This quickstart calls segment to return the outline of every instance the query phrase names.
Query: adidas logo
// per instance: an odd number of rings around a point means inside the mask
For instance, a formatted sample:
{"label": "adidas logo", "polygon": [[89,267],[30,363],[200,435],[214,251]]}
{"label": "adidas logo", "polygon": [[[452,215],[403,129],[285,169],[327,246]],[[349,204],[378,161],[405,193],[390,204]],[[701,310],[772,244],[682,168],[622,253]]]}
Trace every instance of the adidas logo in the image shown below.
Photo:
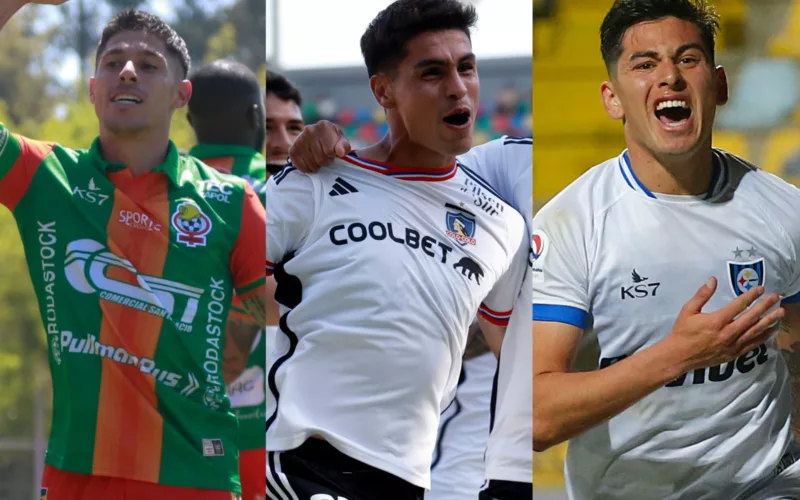
{"label": "adidas logo", "polygon": [[333,186],[333,188],[329,193],[330,196],[337,196],[349,194],[359,192],[356,188],[346,181],[339,177],[337,177]]}

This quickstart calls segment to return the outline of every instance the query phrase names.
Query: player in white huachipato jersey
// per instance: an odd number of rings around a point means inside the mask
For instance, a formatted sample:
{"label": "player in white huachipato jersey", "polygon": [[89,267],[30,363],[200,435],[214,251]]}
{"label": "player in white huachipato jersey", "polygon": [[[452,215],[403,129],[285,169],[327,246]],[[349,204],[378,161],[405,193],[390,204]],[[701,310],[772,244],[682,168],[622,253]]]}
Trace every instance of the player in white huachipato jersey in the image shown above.
{"label": "player in white huachipato jersey", "polygon": [[[277,403],[267,422],[268,488],[272,497],[418,498],[428,486],[439,415],[454,396],[469,325],[480,309],[483,330],[502,337],[528,266],[529,245],[523,219],[475,174],[457,164],[454,156],[469,149],[478,85],[467,31],[474,21],[474,9],[454,0],[399,0],[376,18],[361,41],[374,93],[387,110],[391,135],[379,144],[347,156],[316,176],[303,175],[290,166],[271,178],[267,194],[267,259],[278,283],[275,298],[282,306],[277,350],[285,352],[269,370],[269,384]],[[498,203],[497,210],[475,209],[477,193],[463,188],[473,184],[483,186]],[[413,166],[400,167],[387,163],[386,156]],[[386,35],[396,32],[395,25],[403,27],[404,39]],[[391,79],[384,73],[395,67]]]}
{"label": "player in white huachipato jersey", "polygon": [[[503,339],[487,339],[493,351],[498,352],[502,343],[502,355],[498,374],[496,358],[490,354],[470,356],[470,345],[480,342],[480,336],[471,334],[455,398],[441,417],[436,448],[432,464],[432,488],[425,498],[431,500],[461,500],[479,497],[484,500],[529,499],[531,494],[532,450],[531,322],[528,305],[531,301],[531,274],[527,272],[522,290]],[[463,167],[476,172],[488,185],[522,214],[528,225],[532,222],[532,139],[504,136],[471,149],[457,158]],[[321,121],[305,128],[290,152],[293,162],[307,172],[316,172],[338,155],[343,156],[351,147],[339,128],[331,122]],[[475,194],[475,206],[490,212],[498,210],[499,204],[490,191],[470,180],[463,189]],[[495,374],[498,378],[493,401],[493,381]],[[481,492],[484,476],[487,480]]]}
{"label": "player in white huachipato jersey", "polygon": [[[789,374],[776,340],[777,320],[794,313],[800,289],[800,190],[726,152],[710,148],[714,111],[728,99],[724,72],[712,62],[716,19],[704,5],[688,0],[626,0],[615,3],[602,25],[603,51],[612,81],[602,84],[604,103],[611,118],[623,118],[627,151],[590,170],[535,214],[533,239],[534,399],[534,447],[538,452],[569,438],[565,476],[569,495],[574,500],[660,499],[667,500],[774,500],[800,497],[800,451],[791,431],[792,398]],[[593,363],[571,367],[576,352]],[[798,336],[793,327],[783,333]]]}

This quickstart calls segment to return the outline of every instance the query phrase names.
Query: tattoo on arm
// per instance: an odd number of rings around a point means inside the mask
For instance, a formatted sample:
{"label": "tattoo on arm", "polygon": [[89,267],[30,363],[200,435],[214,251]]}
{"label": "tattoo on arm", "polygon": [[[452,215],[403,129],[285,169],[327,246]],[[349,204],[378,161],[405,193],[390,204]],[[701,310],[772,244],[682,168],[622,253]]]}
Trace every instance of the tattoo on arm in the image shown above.
{"label": "tattoo on arm", "polygon": [[244,308],[256,322],[257,324],[262,326],[266,325],[267,320],[266,309],[266,302],[267,298],[266,293],[261,294],[257,294],[242,300],[242,304]]}
{"label": "tattoo on arm", "polygon": [[226,328],[226,342],[223,354],[223,374],[226,384],[230,384],[245,370],[255,338],[260,330],[259,326],[251,321],[229,318]]}
{"label": "tattoo on arm", "polygon": [[487,343],[480,327],[476,322],[470,328],[464,355],[462,359],[468,360],[490,351],[489,347]]}

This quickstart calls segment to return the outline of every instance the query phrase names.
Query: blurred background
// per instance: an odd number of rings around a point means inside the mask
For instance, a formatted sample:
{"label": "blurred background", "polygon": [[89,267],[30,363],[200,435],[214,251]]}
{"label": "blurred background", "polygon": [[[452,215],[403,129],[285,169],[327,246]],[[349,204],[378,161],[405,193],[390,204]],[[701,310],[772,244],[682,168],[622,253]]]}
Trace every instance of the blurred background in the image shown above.
{"label": "blurred background", "polygon": [[[126,7],[137,7],[160,16],[169,22],[186,41],[195,67],[217,58],[232,58],[246,64],[265,81],[265,5],[263,0],[73,0],[60,7],[30,5],[21,10],[0,33],[0,120],[14,132],[36,139],[59,143],[75,149],[88,148],[98,132],[97,120],[88,98],[88,78],[94,73],[94,53],[102,29],[115,13]],[[6,209],[0,211],[0,388],[0,500],[38,500],[40,479],[51,411],[51,396],[46,342],[15,222]],[[175,114],[171,136],[181,150],[187,150],[194,145],[194,137],[183,110]]]}
{"label": "blurred background", "polygon": [[[360,51],[359,40],[372,18],[389,4],[391,0],[348,0],[347,10],[342,10],[341,3],[324,0],[267,0],[267,65],[270,70],[283,73],[298,87],[304,99],[303,114],[307,125],[323,119],[338,123],[356,148],[376,142],[386,133],[385,116],[369,89],[367,75]],[[530,0],[467,0],[476,6],[479,18],[478,26],[473,35],[473,49],[478,58],[478,67],[481,83],[481,105],[476,123],[476,145],[505,134],[531,136],[531,21],[529,16],[512,16],[511,12],[530,12]],[[317,43],[308,43],[308,36],[323,33],[325,37],[316,39]]]}
{"label": "blurred background", "polygon": [[[607,77],[599,49],[599,27],[613,0],[534,0],[534,114],[536,118],[534,161],[534,206],[539,207],[589,168],[620,153],[624,148],[621,124],[608,118],[601,103],[599,85]],[[711,0],[722,19],[717,48],[717,63],[727,67],[731,101],[718,111],[714,145],[732,152],[800,186],[800,0]],[[534,456],[534,482],[537,498],[563,499],[563,463],[566,447],[562,446]]]}

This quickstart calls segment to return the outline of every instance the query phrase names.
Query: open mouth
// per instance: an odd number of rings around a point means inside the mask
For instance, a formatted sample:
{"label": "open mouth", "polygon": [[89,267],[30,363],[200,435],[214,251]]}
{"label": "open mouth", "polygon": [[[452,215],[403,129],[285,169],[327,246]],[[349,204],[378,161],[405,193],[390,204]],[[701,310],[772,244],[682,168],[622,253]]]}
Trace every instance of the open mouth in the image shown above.
{"label": "open mouth", "polygon": [[457,127],[462,127],[469,123],[470,118],[471,114],[469,110],[457,110],[457,111],[448,115],[444,117],[443,121],[449,125]]}
{"label": "open mouth", "polygon": [[135,104],[139,104],[143,101],[141,99],[133,95],[129,94],[122,94],[115,96],[112,100],[113,103]]}
{"label": "open mouth", "polygon": [[683,100],[670,100],[668,101],[663,101],[658,104],[655,112],[656,118],[664,124],[670,126],[675,126],[686,122],[692,116],[692,110],[687,101]]}

